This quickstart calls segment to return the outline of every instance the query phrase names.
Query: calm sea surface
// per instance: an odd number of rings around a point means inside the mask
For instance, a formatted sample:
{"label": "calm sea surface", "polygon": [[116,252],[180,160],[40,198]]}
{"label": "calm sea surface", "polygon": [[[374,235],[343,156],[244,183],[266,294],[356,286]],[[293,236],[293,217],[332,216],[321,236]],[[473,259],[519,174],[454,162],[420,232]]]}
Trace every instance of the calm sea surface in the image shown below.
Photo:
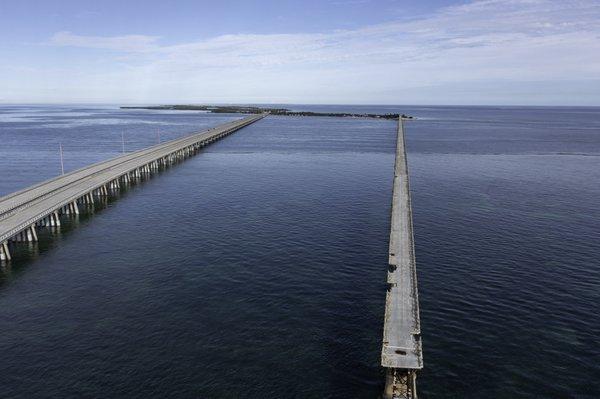
{"label": "calm sea surface", "polygon": [[[126,190],[76,221],[65,223],[59,234],[42,233],[36,247],[20,246],[11,265],[0,270],[0,398],[376,398],[383,389],[383,371],[379,368],[396,122],[358,119],[268,117],[208,147],[199,155]],[[421,398],[599,398],[600,389],[600,108],[289,106],[295,109],[368,112],[403,112],[420,118],[406,124],[420,295],[425,368],[417,380]],[[62,142],[66,171],[121,154],[123,136],[126,152],[232,120],[240,116],[184,112],[122,111],[113,106],[0,106],[0,196],[60,173],[58,146]]]}

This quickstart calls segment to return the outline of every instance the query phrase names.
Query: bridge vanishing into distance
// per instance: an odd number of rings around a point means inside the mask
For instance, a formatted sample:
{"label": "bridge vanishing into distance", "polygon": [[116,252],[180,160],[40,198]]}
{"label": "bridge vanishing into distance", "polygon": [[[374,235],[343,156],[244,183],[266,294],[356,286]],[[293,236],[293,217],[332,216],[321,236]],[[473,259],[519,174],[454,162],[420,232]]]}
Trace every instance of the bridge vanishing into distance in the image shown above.
{"label": "bridge vanishing into distance", "polygon": [[381,357],[381,364],[386,370],[386,383],[384,394],[385,399],[406,398],[417,399],[416,372],[423,368],[418,292],[414,246],[409,180],[402,117],[398,121],[397,141],[394,172],[389,250],[386,303],[385,309],[383,343]]}
{"label": "bridge vanishing into distance", "polygon": [[[96,200],[120,189],[122,185],[128,185],[195,154],[203,147],[265,117],[268,114],[259,114],[217,126],[201,132],[160,144],[88,166],[40,183],[0,198],[0,263],[11,261],[10,247],[20,242],[37,241],[37,229],[56,228],[61,225],[61,217],[79,214],[80,206],[93,207]],[[394,168],[388,274],[381,363],[386,370],[386,382],[384,394],[385,399],[416,398],[416,372],[423,367],[420,333],[419,305],[413,239],[412,216],[403,125],[401,117],[398,121],[396,156]]]}
{"label": "bridge vanishing into distance", "polygon": [[88,166],[43,182],[0,198],[0,261],[11,261],[10,245],[14,243],[37,241],[37,228],[60,226],[60,215],[79,214],[79,205],[88,206],[94,204],[95,198],[108,196],[111,191],[117,190],[123,185],[129,184],[170,165],[195,154],[203,147],[263,118],[267,114],[259,114],[231,122],[194,134],[160,144]]}

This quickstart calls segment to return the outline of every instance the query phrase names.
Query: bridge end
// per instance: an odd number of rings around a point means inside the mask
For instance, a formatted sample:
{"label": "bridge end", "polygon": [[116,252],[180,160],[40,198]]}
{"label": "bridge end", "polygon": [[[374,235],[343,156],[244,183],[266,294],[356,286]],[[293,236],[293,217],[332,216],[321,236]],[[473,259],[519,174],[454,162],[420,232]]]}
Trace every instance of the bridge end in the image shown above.
{"label": "bridge end", "polygon": [[387,368],[386,371],[386,382],[383,397],[383,399],[417,399],[416,382],[416,370]]}

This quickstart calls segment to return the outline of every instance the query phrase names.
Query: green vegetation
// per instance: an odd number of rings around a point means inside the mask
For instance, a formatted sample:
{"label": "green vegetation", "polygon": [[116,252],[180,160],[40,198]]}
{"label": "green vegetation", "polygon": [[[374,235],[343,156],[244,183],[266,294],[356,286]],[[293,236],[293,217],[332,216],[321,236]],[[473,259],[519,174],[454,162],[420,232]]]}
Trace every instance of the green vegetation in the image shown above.
{"label": "green vegetation", "polygon": [[368,113],[364,114],[346,113],[313,112],[307,111],[294,111],[283,108],[269,108],[249,106],[223,106],[201,105],[161,105],[159,106],[124,106],[120,109],[138,109],[161,110],[183,110],[202,111],[214,113],[237,113],[252,114],[269,113],[273,115],[292,116],[317,116],[340,117],[365,118],[396,119],[400,117],[407,119],[412,119],[412,116],[389,113],[385,114],[376,114]]}

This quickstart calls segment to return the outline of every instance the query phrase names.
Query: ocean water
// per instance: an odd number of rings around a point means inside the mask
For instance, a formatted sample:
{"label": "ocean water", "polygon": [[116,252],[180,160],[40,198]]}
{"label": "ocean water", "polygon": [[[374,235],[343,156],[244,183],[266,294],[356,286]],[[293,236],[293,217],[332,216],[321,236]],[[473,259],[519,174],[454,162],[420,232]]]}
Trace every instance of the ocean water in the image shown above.
{"label": "ocean water", "polygon": [[[376,398],[383,390],[383,373],[379,365],[384,302],[390,203],[396,129],[393,121],[349,119],[268,117],[206,148],[202,153],[125,191],[63,226],[59,233],[42,232],[37,246],[20,245],[13,262],[0,272],[0,396],[4,398],[168,398]],[[369,112],[403,112],[419,118],[406,124],[419,284],[425,368],[417,379],[421,398],[600,398],[600,228],[600,108],[317,106],[290,105],[292,109]],[[113,106],[20,106],[0,106],[0,196],[60,173],[59,144],[63,146],[66,171],[121,154],[123,136],[126,152],[232,120],[236,115],[126,110]]]}

